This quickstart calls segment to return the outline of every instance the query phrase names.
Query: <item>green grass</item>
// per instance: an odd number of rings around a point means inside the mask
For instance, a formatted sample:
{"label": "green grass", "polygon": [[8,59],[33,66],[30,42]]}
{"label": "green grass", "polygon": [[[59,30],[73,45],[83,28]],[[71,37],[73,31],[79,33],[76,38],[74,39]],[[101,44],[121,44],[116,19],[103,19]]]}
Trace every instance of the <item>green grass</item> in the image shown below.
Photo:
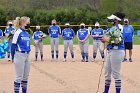
{"label": "green grass", "polygon": [[[135,35],[133,39],[133,44],[136,45],[140,45],[140,36]],[[50,43],[50,37],[47,37],[43,39],[43,43],[46,45],[49,45]],[[60,45],[64,44],[63,43],[63,38],[61,36],[59,40]],[[73,43],[75,44],[78,44],[78,41],[76,37],[73,39]],[[93,42],[93,40],[90,36],[89,41],[91,45]],[[33,39],[31,39],[31,45],[33,45]],[[3,39],[4,39],[4,38],[3,37]]]}
{"label": "green grass", "polygon": [[140,45],[140,36],[135,35],[133,38],[133,44],[136,45]]}

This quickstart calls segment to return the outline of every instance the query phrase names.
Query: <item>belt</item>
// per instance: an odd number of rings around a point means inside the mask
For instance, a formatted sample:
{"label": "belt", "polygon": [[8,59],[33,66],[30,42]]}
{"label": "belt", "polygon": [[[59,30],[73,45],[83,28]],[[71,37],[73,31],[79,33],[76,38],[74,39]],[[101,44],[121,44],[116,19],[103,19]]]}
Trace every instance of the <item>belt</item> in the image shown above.
{"label": "belt", "polygon": [[31,53],[28,51],[18,51],[18,52],[27,54]]}

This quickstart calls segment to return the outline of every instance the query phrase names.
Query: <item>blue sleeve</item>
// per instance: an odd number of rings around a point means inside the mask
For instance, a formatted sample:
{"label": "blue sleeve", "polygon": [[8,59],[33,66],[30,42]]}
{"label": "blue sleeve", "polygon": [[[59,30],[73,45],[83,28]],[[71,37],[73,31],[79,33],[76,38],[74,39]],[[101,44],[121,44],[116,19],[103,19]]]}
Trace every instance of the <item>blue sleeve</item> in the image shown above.
{"label": "blue sleeve", "polygon": [[133,26],[131,26],[132,28],[132,37],[134,34],[134,30]]}
{"label": "blue sleeve", "polygon": [[38,40],[38,38],[35,34],[37,33],[34,33],[33,38],[34,40]]}
{"label": "blue sleeve", "polygon": [[16,44],[13,44],[12,42],[11,48],[11,52],[12,60],[14,60],[14,57],[16,49]]}
{"label": "blue sleeve", "polygon": [[94,35],[94,30],[92,30],[91,33],[91,35]]}

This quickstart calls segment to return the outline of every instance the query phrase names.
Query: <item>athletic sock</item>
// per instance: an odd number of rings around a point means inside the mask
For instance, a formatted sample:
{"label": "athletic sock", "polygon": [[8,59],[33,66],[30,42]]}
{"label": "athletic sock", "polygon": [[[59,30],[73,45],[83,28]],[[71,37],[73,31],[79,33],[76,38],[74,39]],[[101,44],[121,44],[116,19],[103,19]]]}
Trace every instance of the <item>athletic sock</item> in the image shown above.
{"label": "athletic sock", "polygon": [[22,89],[22,93],[27,93],[27,83],[29,82],[25,81],[22,81],[21,84]]}
{"label": "athletic sock", "polygon": [[101,52],[101,56],[103,60],[104,58],[104,52]]}
{"label": "athletic sock", "polygon": [[44,53],[40,52],[41,60],[43,60],[43,54]]}
{"label": "athletic sock", "polygon": [[109,91],[111,80],[105,80],[105,85],[104,92],[102,93],[108,93]]}
{"label": "athletic sock", "polygon": [[14,82],[14,93],[19,93],[20,83]]}
{"label": "athletic sock", "polygon": [[56,59],[58,59],[58,55],[59,51],[56,51]]}
{"label": "athletic sock", "polygon": [[93,58],[95,59],[97,54],[95,51],[93,54]]}
{"label": "athletic sock", "polygon": [[88,61],[88,53],[85,53],[86,61]]}
{"label": "athletic sock", "polygon": [[52,59],[54,59],[54,51],[51,51],[52,55]]}
{"label": "athletic sock", "polygon": [[121,89],[121,80],[115,80],[116,93],[120,93]]}
{"label": "athletic sock", "polygon": [[71,56],[73,59],[74,57],[74,53],[72,51]]}
{"label": "athletic sock", "polygon": [[35,60],[37,61],[38,56],[38,52],[36,52],[35,55]]}
{"label": "athletic sock", "polygon": [[65,60],[67,56],[67,52],[64,52],[64,58]]}
{"label": "athletic sock", "polygon": [[10,59],[10,53],[9,51],[7,55],[8,59]]}
{"label": "athletic sock", "polygon": [[82,59],[85,60],[85,53],[83,51],[82,55]]}

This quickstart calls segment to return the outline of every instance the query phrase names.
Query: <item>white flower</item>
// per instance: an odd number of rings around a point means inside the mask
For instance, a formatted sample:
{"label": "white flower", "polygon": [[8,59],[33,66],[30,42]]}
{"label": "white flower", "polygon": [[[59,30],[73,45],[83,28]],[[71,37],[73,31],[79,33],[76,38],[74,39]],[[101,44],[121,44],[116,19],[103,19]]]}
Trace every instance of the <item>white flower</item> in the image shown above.
{"label": "white flower", "polygon": [[119,42],[123,40],[121,39],[123,38],[119,37]]}
{"label": "white flower", "polygon": [[115,41],[111,41],[111,43],[115,43]]}

